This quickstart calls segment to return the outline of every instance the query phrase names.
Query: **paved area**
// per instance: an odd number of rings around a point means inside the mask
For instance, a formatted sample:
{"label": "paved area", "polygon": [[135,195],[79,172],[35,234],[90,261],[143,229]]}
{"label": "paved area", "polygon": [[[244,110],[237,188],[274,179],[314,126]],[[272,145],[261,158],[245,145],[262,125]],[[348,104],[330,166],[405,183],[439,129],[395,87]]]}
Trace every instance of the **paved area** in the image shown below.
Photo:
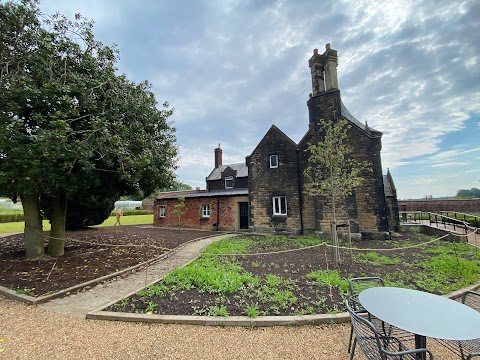
{"label": "paved area", "polygon": [[46,303],[38,305],[41,308],[62,314],[81,318],[85,318],[87,313],[109,304],[119,299],[127,296],[139,290],[147,284],[154,282],[164,276],[173,269],[184,266],[196,258],[204,248],[213,242],[232,235],[226,234],[196,241],[186,245],[172,254],[167,258],[156,263],[150,264],[146,269],[141,269],[133,273],[114,279],[102,284],[97,285],[91,289],[61,298],[52,300]]}

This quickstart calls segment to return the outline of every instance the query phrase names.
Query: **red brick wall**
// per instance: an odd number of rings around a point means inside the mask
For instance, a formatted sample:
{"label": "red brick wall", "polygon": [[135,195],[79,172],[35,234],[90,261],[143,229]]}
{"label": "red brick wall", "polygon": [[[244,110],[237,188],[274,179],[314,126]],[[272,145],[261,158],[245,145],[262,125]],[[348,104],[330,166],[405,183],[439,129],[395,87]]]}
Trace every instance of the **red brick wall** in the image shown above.
{"label": "red brick wall", "polygon": [[[213,229],[218,220],[219,230],[232,231],[239,229],[239,202],[248,202],[248,196],[224,196],[222,197],[185,198],[185,204],[184,213],[180,220],[180,227],[200,228],[209,230]],[[173,210],[174,206],[178,204],[178,199],[163,199],[159,198],[155,201],[154,226],[165,227],[173,227],[178,226],[179,221]],[[203,218],[201,212],[202,205],[210,204],[211,213],[209,218]],[[166,206],[166,216],[163,218],[159,218],[159,206]]]}
{"label": "red brick wall", "polygon": [[466,213],[480,213],[480,199],[464,199],[462,200],[399,200],[398,203],[400,211],[421,211],[437,213],[441,211],[454,211]]}

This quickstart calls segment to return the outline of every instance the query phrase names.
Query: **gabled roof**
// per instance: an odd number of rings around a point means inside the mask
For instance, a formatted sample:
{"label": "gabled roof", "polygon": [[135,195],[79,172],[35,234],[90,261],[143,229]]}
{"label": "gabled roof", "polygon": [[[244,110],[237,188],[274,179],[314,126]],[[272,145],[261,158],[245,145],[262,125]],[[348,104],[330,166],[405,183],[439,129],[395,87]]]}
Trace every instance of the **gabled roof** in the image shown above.
{"label": "gabled roof", "polygon": [[393,179],[389,170],[388,168],[387,173],[387,175],[383,175],[383,180],[385,196],[387,197],[390,196],[395,196],[396,189],[394,184]]}
{"label": "gabled roof", "polygon": [[278,133],[282,136],[293,145],[293,147],[297,148],[297,144],[292,140],[283,132],[277,127],[274,125],[273,124],[270,128],[254,149],[251,154],[253,154],[262,142],[264,141],[268,134],[274,131]]}
{"label": "gabled roof", "polygon": [[237,163],[239,164],[235,164],[223,165],[214,169],[207,178],[207,182],[209,180],[219,180],[223,177],[221,175],[225,169],[229,167],[235,171],[236,171],[236,178],[245,177],[249,176],[248,175],[248,167],[244,164],[246,163]]}

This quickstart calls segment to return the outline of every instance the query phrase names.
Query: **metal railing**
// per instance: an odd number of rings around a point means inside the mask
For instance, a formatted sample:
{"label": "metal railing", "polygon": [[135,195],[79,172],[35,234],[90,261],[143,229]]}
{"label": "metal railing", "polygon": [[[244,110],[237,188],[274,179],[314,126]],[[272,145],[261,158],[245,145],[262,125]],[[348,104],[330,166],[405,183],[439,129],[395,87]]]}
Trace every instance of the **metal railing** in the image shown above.
{"label": "metal railing", "polygon": [[[476,229],[470,226],[468,222],[457,218],[448,216],[446,215],[429,212],[415,211],[401,211],[399,212],[402,223],[422,223],[422,221],[428,221],[431,226],[442,227],[447,230],[447,226],[453,227],[453,231],[457,232],[460,230],[467,234],[469,229]],[[453,214],[455,212],[449,212]]]}

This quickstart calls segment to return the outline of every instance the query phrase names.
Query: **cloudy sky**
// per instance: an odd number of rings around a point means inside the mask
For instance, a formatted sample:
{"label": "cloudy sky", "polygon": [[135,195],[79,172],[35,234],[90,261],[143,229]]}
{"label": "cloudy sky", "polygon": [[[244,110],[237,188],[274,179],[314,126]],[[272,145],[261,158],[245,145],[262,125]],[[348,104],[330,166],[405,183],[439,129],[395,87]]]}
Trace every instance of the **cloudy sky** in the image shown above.
{"label": "cloudy sky", "polygon": [[44,0],[40,8],[46,13],[60,12],[72,18],[77,12],[95,21],[95,37],[108,45],[117,44],[120,50],[119,70],[136,82],[146,79],[152,83],[158,102],[168,101],[176,110],[173,118],[180,147],[178,179],[192,186],[205,188],[205,178],[214,167],[214,148],[221,144],[224,164],[244,162],[273,123],[294,141],[298,143],[308,128],[307,98],[312,89],[308,61],[315,47],[323,54],[326,42],[339,53],[338,78],[344,104],[356,118],[383,133],[382,161],[384,173],[390,168],[400,198],[454,195],[458,189],[480,188],[480,4],[477,0],[385,1],[352,0],[299,1],[235,0],[200,1],[176,0],[167,1],[139,0]]}

